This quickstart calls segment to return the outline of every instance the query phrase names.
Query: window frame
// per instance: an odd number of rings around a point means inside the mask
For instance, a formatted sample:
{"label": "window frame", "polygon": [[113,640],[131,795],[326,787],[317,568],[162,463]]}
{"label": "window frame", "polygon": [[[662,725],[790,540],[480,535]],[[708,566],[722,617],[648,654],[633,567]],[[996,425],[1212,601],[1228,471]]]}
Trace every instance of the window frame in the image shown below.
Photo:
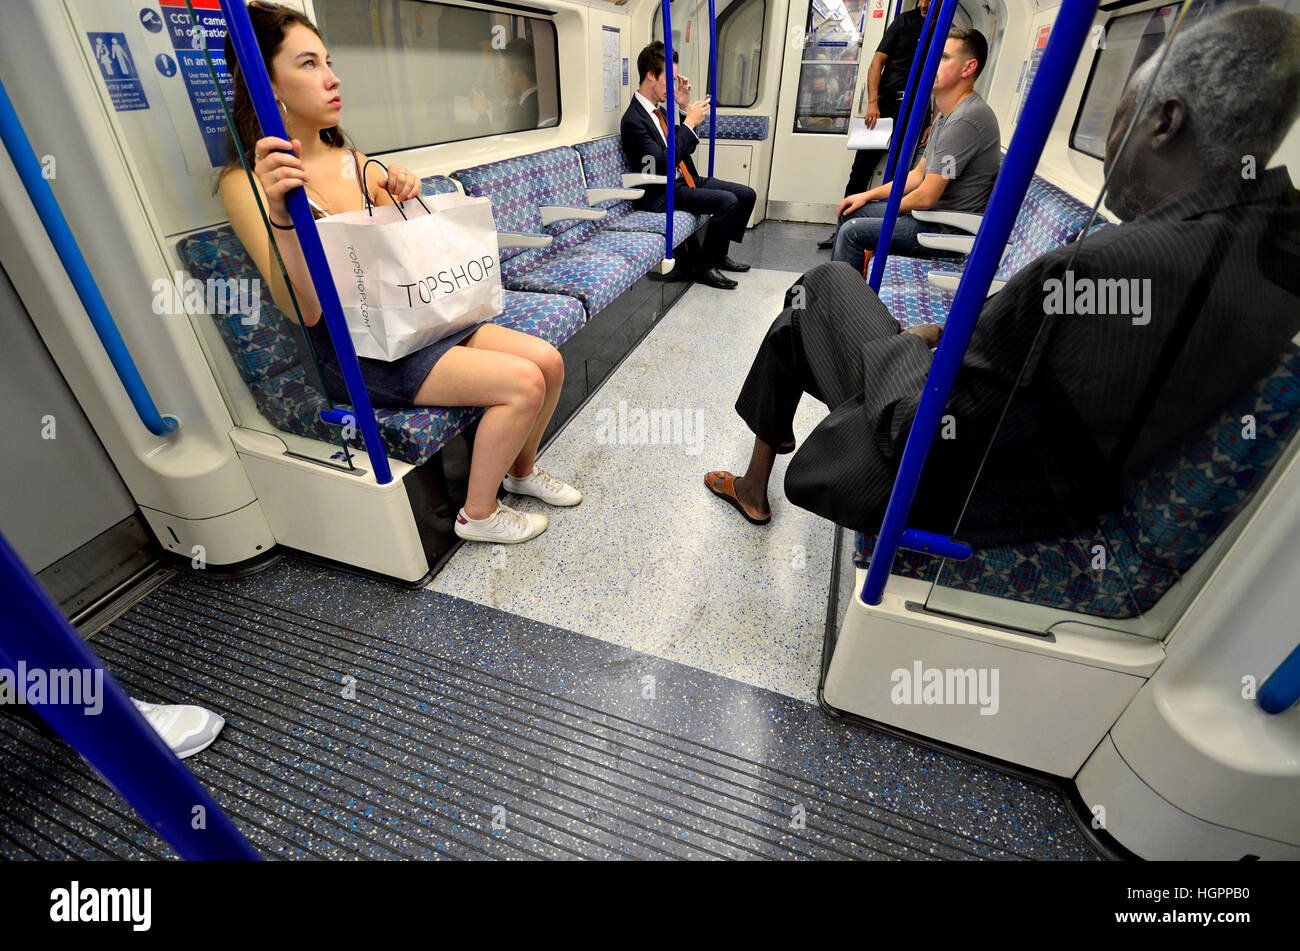
{"label": "window frame", "polygon": [[[507,135],[517,135],[535,131],[556,129],[562,125],[564,113],[563,108],[559,38],[553,11],[507,2],[477,3],[468,4],[449,2],[445,0],[406,0],[428,6],[441,6],[509,17],[512,22],[516,20],[533,20],[535,30],[537,23],[544,23],[552,30],[555,51],[556,103],[557,116],[554,125],[540,126],[535,129],[510,130],[424,142],[401,143],[396,145],[365,149],[369,153],[380,155],[464,142],[482,140]],[[328,4],[329,0],[313,0],[313,20],[319,24],[319,7]],[[350,132],[347,138],[353,139]]]}

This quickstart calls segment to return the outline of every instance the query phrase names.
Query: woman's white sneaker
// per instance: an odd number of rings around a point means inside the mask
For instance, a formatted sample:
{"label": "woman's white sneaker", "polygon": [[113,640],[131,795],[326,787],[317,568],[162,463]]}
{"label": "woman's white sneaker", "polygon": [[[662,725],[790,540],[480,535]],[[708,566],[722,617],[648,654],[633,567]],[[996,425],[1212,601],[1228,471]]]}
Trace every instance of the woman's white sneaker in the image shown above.
{"label": "woman's white sneaker", "polygon": [[529,475],[522,477],[515,477],[508,472],[503,480],[503,486],[508,493],[534,497],[554,506],[571,506],[579,504],[582,500],[582,495],[576,488],[552,477],[542,468],[535,466]]}
{"label": "woman's white sneaker", "polygon": [[489,518],[478,520],[470,519],[463,508],[457,514],[454,529],[457,536],[466,540],[506,544],[520,543],[533,538],[545,531],[548,525],[547,516],[517,511],[499,502],[496,510]]}

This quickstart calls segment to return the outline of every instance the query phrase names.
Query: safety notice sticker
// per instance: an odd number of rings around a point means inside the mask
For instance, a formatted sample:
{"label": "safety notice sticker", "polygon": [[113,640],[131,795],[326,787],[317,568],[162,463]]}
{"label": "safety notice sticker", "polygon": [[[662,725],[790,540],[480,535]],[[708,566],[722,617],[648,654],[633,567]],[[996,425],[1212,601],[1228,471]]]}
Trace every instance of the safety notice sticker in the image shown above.
{"label": "safety notice sticker", "polygon": [[[199,23],[194,23],[184,0],[159,0],[162,15],[175,52],[177,66],[187,92],[212,165],[219,166],[225,162],[224,145],[227,132],[220,94],[214,84],[208,62],[208,55],[229,102],[231,81],[224,57],[226,25],[217,0],[191,0]],[[165,76],[173,75],[159,62],[159,71]]]}
{"label": "safety notice sticker", "polygon": [[124,33],[96,32],[87,32],[93,58],[98,65],[115,110],[124,111],[148,109],[149,105]]}

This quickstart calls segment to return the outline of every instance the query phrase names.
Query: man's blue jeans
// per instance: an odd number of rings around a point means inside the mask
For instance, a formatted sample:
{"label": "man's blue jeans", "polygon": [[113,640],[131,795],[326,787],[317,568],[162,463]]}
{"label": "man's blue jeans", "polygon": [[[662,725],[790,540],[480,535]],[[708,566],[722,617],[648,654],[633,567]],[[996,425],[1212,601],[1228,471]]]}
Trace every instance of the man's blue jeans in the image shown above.
{"label": "man's blue jeans", "polygon": [[[872,201],[839,220],[832,257],[832,261],[844,261],[853,266],[860,274],[863,270],[865,252],[875,252],[880,235],[886,201]],[[927,256],[933,253],[919,245],[916,235],[924,231],[937,231],[944,230],[932,224],[925,225],[907,214],[899,214],[896,219],[890,245],[890,253],[912,256]]]}

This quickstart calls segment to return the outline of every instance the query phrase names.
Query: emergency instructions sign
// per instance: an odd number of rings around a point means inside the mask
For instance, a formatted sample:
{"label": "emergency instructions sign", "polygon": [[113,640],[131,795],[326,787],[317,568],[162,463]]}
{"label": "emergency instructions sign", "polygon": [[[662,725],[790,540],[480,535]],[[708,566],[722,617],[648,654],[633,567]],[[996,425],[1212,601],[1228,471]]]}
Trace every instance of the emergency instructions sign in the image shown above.
{"label": "emergency instructions sign", "polygon": [[[226,100],[231,101],[232,83],[224,58],[224,43],[227,31],[225,22],[217,0],[191,0],[195,12],[192,16],[184,0],[159,0],[164,32],[170,39],[175,52],[176,66],[192,107],[211,166],[221,166],[225,161],[226,123],[219,91],[213,82],[205,52],[205,48],[224,90]],[[159,71],[169,78],[173,73],[164,71],[160,65]]]}

